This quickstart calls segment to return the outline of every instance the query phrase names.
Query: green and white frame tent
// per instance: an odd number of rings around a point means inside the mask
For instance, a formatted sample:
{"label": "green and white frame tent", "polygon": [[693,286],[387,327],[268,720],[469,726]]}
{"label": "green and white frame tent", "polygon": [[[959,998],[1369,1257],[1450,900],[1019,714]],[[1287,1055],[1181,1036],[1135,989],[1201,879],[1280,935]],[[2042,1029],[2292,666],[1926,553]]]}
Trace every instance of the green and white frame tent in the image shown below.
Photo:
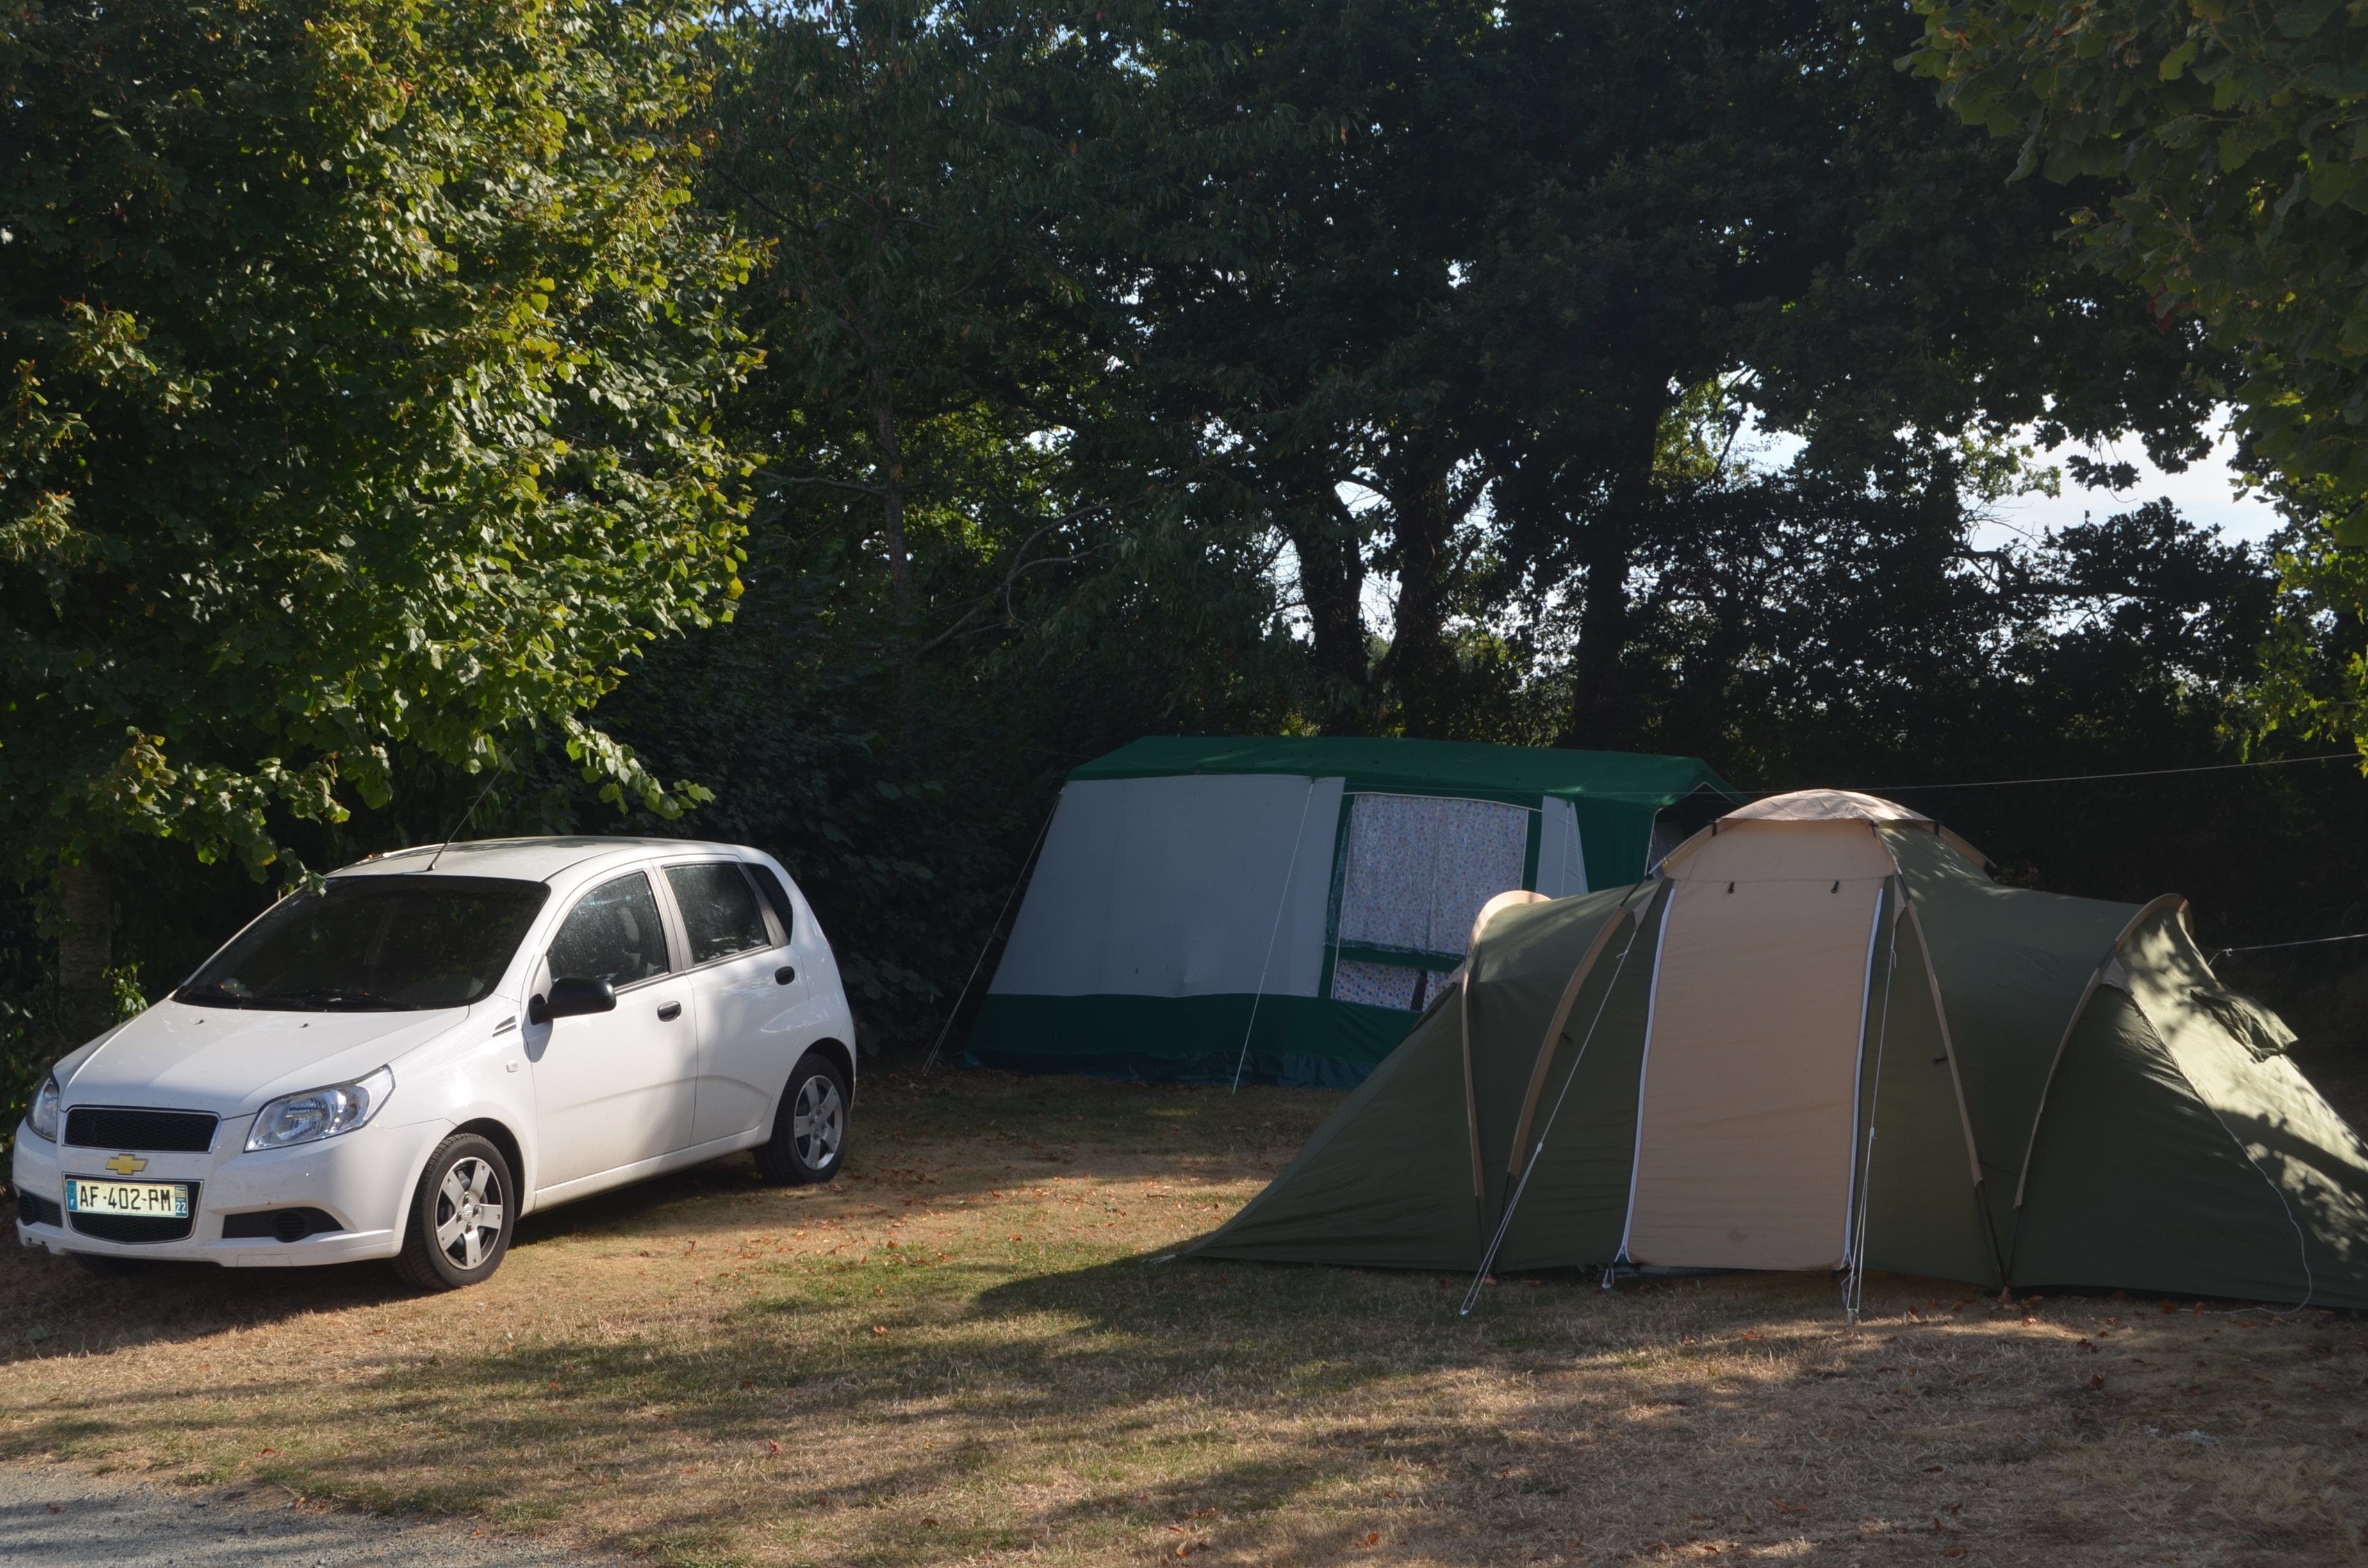
{"label": "green and white frame tent", "polygon": [[1705,764],[1691,758],[1405,739],[1401,738],[1147,738],[1074,770],[1064,789],[1008,944],[967,1045],[974,1065],[1174,1082],[1245,1082],[1351,1087],[1388,1055],[1465,956],[1474,916],[1491,895],[1514,887],[1561,897],[1639,880],[1653,858],[1736,797]]}
{"label": "green and white frame tent", "polygon": [[1843,791],[1806,791],[1739,809],[1668,856],[1651,881],[1553,902],[1501,897],[1484,915],[1466,970],[1266,1190],[1195,1250],[1218,1257],[1451,1269],[1508,1268],[1620,1265],[1686,1268],[1874,1269],[2018,1288],[2090,1287],[2340,1307],[2368,1307],[2368,1148],[2283,1054],[2294,1037],[2273,1014],[2220,983],[2193,940],[2181,899],[2134,905],[2040,893],[1993,882],[1979,854],[1911,810]]}

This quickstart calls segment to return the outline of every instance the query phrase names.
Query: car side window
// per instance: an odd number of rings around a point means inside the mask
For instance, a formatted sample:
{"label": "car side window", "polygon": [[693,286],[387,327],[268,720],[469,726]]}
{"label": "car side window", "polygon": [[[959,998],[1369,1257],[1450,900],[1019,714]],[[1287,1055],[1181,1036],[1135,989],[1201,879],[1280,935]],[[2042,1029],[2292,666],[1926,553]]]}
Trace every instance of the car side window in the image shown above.
{"label": "car side window", "polygon": [[689,943],[691,963],[701,964],[740,952],[769,947],[771,938],[753,888],[735,863],[669,866],[665,870],[683,918]]}
{"label": "car side window", "polygon": [[570,913],[548,950],[552,977],[601,979],[620,987],[667,972],[670,968],[664,930],[654,892],[645,874],[638,871],[605,882],[583,897]]}
{"label": "car side window", "polygon": [[794,940],[796,929],[794,906],[780,879],[770,867],[760,863],[743,863],[743,869],[755,879],[767,902],[772,909],[786,937]]}

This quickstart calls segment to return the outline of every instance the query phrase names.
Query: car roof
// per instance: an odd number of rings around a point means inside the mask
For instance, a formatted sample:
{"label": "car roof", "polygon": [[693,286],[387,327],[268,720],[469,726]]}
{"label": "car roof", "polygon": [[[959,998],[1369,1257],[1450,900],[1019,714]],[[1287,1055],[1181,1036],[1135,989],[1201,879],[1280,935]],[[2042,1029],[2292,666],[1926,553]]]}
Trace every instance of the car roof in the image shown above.
{"label": "car roof", "polygon": [[495,877],[546,881],[574,869],[639,860],[654,853],[720,855],[734,858],[750,858],[750,852],[740,846],[706,841],[674,838],[583,835],[462,841],[441,846],[427,845],[376,855],[331,874],[337,877],[391,874],[429,874],[439,876]]}

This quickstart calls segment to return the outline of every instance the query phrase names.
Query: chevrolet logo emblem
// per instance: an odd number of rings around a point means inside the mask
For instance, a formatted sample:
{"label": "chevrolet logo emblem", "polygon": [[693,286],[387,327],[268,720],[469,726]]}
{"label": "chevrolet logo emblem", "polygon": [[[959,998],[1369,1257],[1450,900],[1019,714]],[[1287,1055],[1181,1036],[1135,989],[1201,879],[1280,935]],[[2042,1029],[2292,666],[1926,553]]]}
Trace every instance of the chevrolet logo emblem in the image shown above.
{"label": "chevrolet logo emblem", "polygon": [[128,1153],[120,1153],[105,1163],[105,1168],[120,1176],[129,1176],[143,1171],[149,1162]]}

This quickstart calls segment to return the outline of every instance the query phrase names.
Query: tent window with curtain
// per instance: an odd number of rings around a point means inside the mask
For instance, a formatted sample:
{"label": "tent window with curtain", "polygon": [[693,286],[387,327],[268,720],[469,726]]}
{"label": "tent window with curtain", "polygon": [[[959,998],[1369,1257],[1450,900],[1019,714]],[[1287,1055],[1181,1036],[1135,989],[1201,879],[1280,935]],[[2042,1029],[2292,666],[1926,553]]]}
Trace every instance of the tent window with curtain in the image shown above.
{"label": "tent window with curtain", "polygon": [[1330,996],[1335,1000],[1419,1012],[1443,974],[1462,962],[1474,918],[1489,898],[1509,887],[1525,886],[1533,813],[1525,808],[1479,800],[1375,792],[1351,795]]}
{"label": "tent window with curtain", "polygon": [[1656,814],[1701,796],[1726,798],[1726,787],[1699,759],[1382,737],[1147,738],[1074,770],[1064,790],[966,1047],[968,1061],[1010,1070],[1075,1072],[1172,1082],[1258,1082],[1352,1088],[1406,1035],[1463,960],[1474,917],[1488,897],[1517,887],[1560,898],[1638,879]]}
{"label": "tent window with curtain", "polygon": [[1477,800],[1367,793],[1353,797],[1339,929],[1341,943],[1463,958],[1473,920],[1487,899],[1508,888],[1523,886],[1531,812],[1520,807]]}
{"label": "tent window with curtain", "polygon": [[1330,994],[1335,1001],[1419,1012],[1439,977],[1423,969],[1341,959],[1336,965]]}

